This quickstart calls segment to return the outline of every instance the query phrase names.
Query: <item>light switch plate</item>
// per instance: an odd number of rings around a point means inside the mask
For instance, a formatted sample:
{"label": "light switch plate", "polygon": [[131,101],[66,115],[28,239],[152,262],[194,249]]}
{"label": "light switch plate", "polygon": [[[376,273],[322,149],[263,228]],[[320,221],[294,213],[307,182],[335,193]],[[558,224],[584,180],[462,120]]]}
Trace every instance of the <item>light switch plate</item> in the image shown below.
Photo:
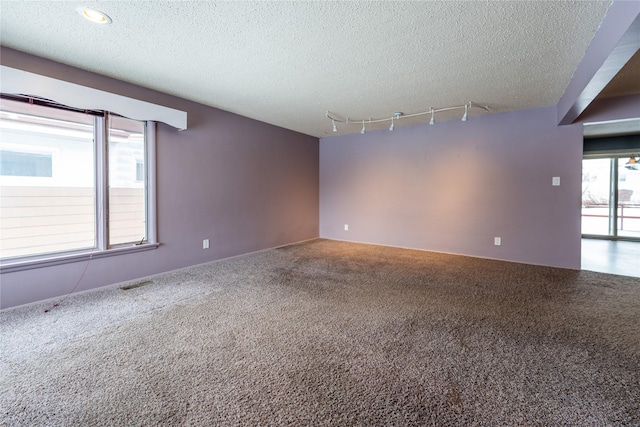
{"label": "light switch plate", "polygon": [[494,245],[499,246],[501,246],[501,237],[494,237]]}
{"label": "light switch plate", "polygon": [[348,224],[344,224],[344,231],[348,231],[349,227]]}
{"label": "light switch plate", "polygon": [[552,186],[560,186],[560,177],[553,177],[552,180]]}

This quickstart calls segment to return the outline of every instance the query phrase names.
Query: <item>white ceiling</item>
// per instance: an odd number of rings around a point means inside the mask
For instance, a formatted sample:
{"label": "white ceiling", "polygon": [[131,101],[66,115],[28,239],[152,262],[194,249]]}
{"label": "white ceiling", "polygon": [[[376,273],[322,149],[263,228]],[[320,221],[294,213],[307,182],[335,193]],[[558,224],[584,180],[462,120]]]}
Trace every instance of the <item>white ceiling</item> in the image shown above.
{"label": "white ceiling", "polygon": [[[407,114],[474,101],[491,107],[492,112],[556,105],[606,12],[611,1],[519,1],[414,2],[324,1],[305,2],[133,1],[0,1],[1,44],[12,48],[178,96],[314,136],[335,135],[324,113],[328,110],[339,116],[363,119],[389,117],[397,110]],[[113,24],[100,26],[82,19],[74,10],[83,3],[105,12],[113,19]],[[359,132],[360,126],[341,126],[338,134]],[[397,122],[396,126],[428,120],[424,117]],[[439,120],[458,117],[459,112],[437,116]],[[475,108],[469,116],[486,114]]]}

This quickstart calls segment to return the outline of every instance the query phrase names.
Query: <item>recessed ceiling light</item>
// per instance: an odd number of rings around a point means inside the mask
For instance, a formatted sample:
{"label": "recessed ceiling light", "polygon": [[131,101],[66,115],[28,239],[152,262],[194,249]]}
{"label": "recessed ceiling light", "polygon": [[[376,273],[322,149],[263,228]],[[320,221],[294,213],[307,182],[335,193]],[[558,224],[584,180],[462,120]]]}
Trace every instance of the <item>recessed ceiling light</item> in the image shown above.
{"label": "recessed ceiling light", "polygon": [[82,6],[77,8],[76,11],[82,16],[86,19],[92,22],[100,24],[108,24],[112,23],[112,19],[109,16],[102,12],[92,8]]}

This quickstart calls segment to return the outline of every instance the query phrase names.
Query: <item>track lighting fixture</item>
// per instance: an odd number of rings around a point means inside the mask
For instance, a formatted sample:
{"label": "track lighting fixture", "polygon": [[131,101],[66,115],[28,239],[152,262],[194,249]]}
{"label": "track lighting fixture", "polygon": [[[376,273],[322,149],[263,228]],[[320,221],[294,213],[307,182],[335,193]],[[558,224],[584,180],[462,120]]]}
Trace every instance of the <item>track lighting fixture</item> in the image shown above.
{"label": "track lighting fixture", "polygon": [[431,107],[428,111],[410,114],[405,114],[401,112],[395,112],[390,118],[370,119],[354,119],[348,118],[342,119],[327,110],[326,115],[332,122],[334,132],[337,131],[336,123],[343,123],[347,124],[356,123],[362,123],[362,128],[360,133],[364,134],[366,130],[366,123],[377,123],[391,121],[391,124],[388,130],[393,131],[395,127],[395,122],[400,119],[426,115],[430,115],[429,125],[435,125],[435,113],[447,111],[463,109],[464,113],[461,120],[466,122],[468,120],[469,110],[472,108],[479,108],[489,112],[489,107],[473,103],[474,102],[469,102],[464,105],[440,108],[435,109]]}
{"label": "track lighting fixture", "polygon": [[391,131],[395,130],[394,129],[394,120],[398,119],[404,114],[401,112],[395,112],[393,116],[391,118],[391,125],[389,129]]}
{"label": "track lighting fixture", "polygon": [[631,156],[629,160],[625,163],[625,168],[629,169],[630,170],[640,170],[640,161],[639,161],[634,157],[636,156]]}

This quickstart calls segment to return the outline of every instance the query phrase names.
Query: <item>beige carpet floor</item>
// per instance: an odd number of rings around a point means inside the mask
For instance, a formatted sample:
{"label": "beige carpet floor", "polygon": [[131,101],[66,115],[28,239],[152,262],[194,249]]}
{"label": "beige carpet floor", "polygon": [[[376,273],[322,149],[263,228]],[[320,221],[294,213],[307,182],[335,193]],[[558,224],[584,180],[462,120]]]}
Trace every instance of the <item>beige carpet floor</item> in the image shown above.
{"label": "beige carpet floor", "polygon": [[116,288],[70,297],[47,313],[45,304],[0,312],[0,425],[17,426],[183,425],[188,426],[283,425],[344,426],[359,425],[496,426],[511,425],[640,426],[640,279],[424,252],[324,240],[317,240],[157,276],[144,285],[127,290]]}

